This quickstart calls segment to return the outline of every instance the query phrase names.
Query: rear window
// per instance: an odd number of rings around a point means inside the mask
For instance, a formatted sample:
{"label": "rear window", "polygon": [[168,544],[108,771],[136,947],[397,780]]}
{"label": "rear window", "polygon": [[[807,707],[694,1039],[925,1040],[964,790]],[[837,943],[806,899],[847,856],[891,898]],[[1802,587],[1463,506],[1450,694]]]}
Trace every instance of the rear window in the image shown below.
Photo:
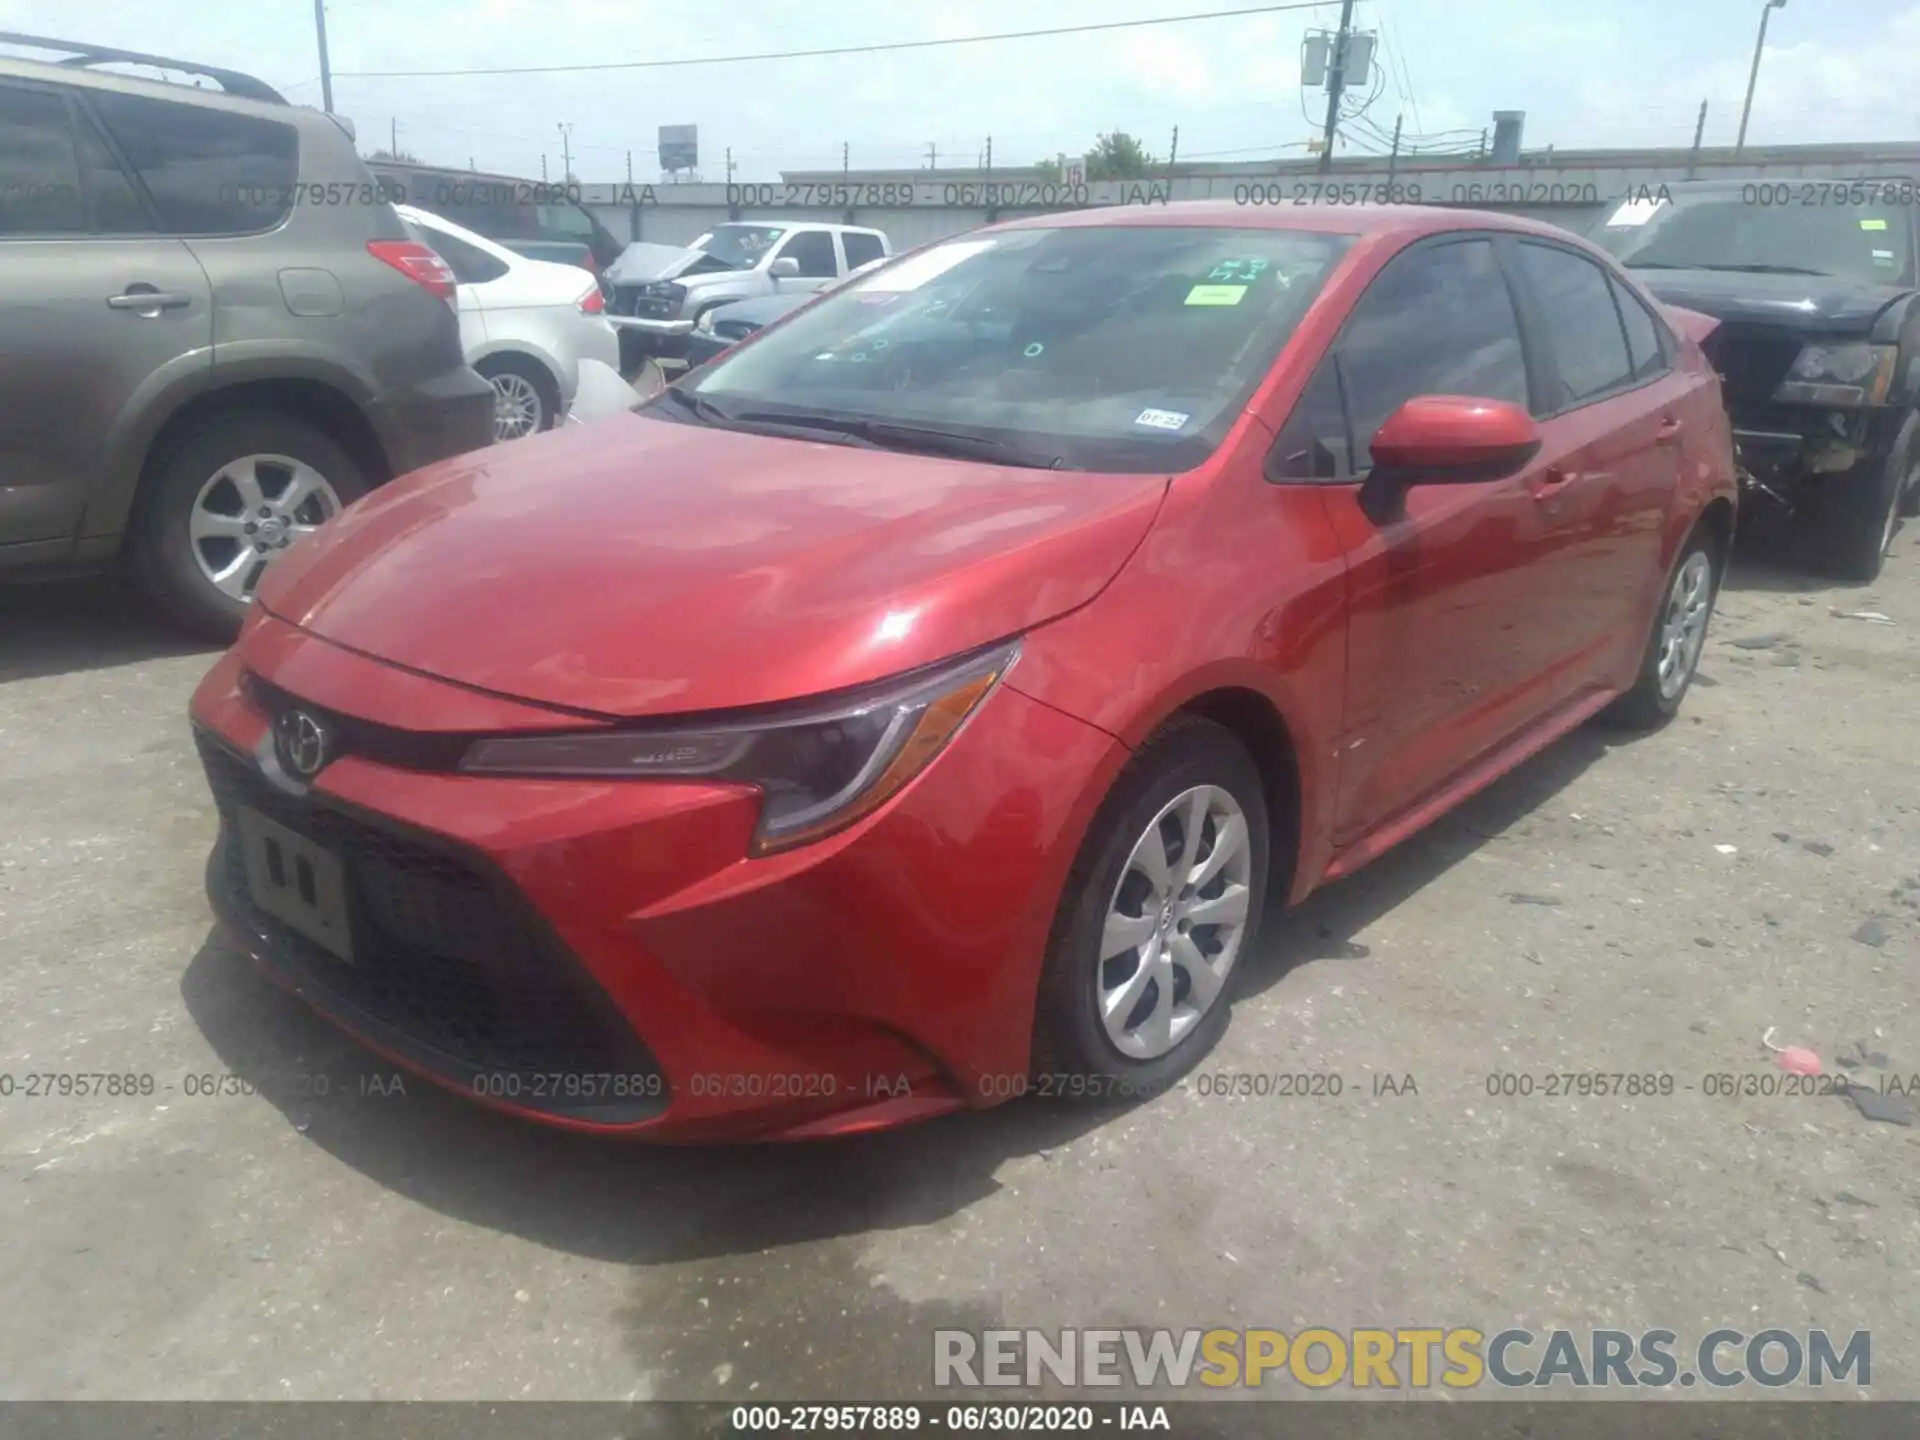
{"label": "rear window", "polygon": [[880,237],[870,234],[855,232],[843,232],[842,237],[847,266],[850,271],[864,264],[882,257],[885,252]]}
{"label": "rear window", "polygon": [[1276,359],[1351,237],[1278,230],[1170,226],[1031,229],[958,239],[921,251],[828,294],[746,348],[716,362],[693,385],[698,394],[735,413],[773,409],[830,420],[850,417],[966,431],[1069,469],[1146,471],[1191,469],[1218,445]]}
{"label": "rear window", "polygon": [[250,234],[273,229],[289,214],[298,174],[299,140],[294,127],[257,117],[105,91],[91,94],[90,101],[156,202],[163,230],[180,235]]}

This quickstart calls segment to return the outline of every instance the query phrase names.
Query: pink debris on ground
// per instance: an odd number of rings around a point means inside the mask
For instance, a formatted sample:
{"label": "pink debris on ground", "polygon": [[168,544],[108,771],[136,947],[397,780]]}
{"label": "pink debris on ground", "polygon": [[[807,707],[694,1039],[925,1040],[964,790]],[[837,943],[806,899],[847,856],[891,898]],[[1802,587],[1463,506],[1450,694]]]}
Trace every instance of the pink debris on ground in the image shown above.
{"label": "pink debris on ground", "polygon": [[1791,1046],[1776,1051],[1776,1061],[1780,1068],[1796,1075],[1809,1076],[1820,1076],[1823,1072],[1822,1064],[1816,1052],[1800,1047]]}

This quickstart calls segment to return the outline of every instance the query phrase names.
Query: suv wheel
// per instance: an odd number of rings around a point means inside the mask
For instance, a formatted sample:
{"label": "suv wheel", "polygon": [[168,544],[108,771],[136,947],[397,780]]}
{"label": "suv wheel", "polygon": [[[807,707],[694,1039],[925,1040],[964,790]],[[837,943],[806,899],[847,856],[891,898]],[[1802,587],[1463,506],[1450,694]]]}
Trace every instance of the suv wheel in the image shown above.
{"label": "suv wheel", "polygon": [[494,438],[496,442],[523,438],[551,428],[559,418],[560,397],[552,376],[538,363],[522,356],[496,356],[484,359],[474,367],[493,387],[495,394]]}
{"label": "suv wheel", "polygon": [[1907,489],[1920,482],[1920,459],[1897,454],[1880,466],[1861,468],[1830,479],[1821,496],[1814,537],[1822,567],[1836,578],[1863,584],[1877,580],[1897,530]]}
{"label": "suv wheel", "polygon": [[133,539],[133,561],[138,575],[159,606],[179,625],[216,640],[232,640],[266,570],[291,544],[330,519],[371,488],[358,466],[330,437],[302,420],[268,413],[248,412],[225,415],[198,429],[158,459],[145,487]]}

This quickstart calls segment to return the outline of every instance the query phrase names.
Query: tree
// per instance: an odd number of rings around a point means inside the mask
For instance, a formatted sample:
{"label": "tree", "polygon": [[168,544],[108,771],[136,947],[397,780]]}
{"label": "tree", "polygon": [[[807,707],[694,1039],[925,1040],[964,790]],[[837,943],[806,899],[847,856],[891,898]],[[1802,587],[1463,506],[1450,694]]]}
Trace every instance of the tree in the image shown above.
{"label": "tree", "polygon": [[392,151],[382,148],[373,151],[369,157],[373,160],[413,164],[422,164],[418,157],[404,150]]}
{"label": "tree", "polygon": [[1058,160],[1049,158],[1036,162],[1032,168],[1037,172],[1042,183],[1056,185],[1060,184],[1061,176],[1061,167]]}
{"label": "tree", "polygon": [[1117,130],[1099,135],[1087,158],[1087,178],[1091,181],[1146,178],[1152,173],[1155,161],[1140,142],[1129,134]]}

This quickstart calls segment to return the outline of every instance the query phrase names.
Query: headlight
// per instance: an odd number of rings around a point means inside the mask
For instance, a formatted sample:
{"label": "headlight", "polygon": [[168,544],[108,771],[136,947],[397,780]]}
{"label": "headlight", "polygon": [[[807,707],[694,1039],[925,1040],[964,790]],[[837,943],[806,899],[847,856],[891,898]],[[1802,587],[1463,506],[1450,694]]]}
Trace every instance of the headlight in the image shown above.
{"label": "headlight", "polygon": [[694,329],[697,333],[706,334],[711,334],[713,330],[715,309],[709,309],[702,312],[695,322]]}
{"label": "headlight", "polygon": [[703,778],[756,786],[765,796],[752,850],[761,855],[823,837],[872,811],[924,769],[952,738],[1012,665],[1020,648],[1014,643],[775,718],[736,724],[643,727],[559,735],[489,738],[472,744],[460,767],[470,773],[617,778]]}
{"label": "headlight", "polygon": [[1804,345],[1775,393],[1775,401],[1836,406],[1856,406],[1882,403],[1890,387],[1897,358],[1897,347],[1859,342]]}

